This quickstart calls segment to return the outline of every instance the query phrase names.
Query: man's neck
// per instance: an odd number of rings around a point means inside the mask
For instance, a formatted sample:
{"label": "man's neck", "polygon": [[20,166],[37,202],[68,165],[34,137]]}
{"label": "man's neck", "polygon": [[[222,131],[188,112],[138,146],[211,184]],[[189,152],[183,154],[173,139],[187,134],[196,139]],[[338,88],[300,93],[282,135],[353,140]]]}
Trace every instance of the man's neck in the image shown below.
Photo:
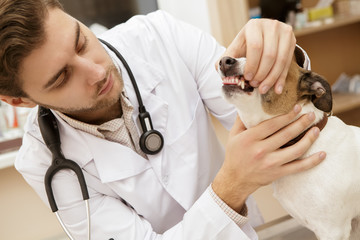
{"label": "man's neck", "polygon": [[65,114],[70,117],[83,122],[90,124],[99,125],[117,118],[121,117],[123,113],[122,111],[121,102],[118,100],[115,104],[109,107],[103,108],[89,112],[84,112],[77,114]]}

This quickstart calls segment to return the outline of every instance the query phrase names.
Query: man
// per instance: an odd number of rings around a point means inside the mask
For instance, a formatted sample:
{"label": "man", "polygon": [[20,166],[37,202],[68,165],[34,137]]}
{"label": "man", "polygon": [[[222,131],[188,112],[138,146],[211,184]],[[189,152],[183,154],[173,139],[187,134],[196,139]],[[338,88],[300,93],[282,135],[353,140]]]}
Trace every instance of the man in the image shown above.
{"label": "man", "polygon": [[[135,76],[144,104],[151,115],[154,128],[164,135],[164,148],[156,155],[146,155],[139,146],[138,102],[124,65],[108,48],[101,44],[88,28],[64,12],[57,0],[0,0],[1,83],[0,88],[1,99],[14,106],[33,107],[38,105],[50,108],[57,118],[64,156],[74,161],[82,168],[90,195],[91,233],[93,239],[255,239],[256,235],[248,221],[256,217],[252,211],[247,219],[246,199],[258,188],[282,176],[308,169],[318,164],[326,155],[322,152],[299,161],[294,161],[306,151],[318,135],[318,129],[311,130],[296,145],[283,149],[278,148],[309,126],[314,118],[311,114],[292,123],[300,109],[296,106],[292,113],[265,122],[251,129],[245,129],[239,119],[235,120],[237,112],[220,97],[221,82],[213,65],[222,55],[245,56],[249,58],[244,75],[264,92],[274,85],[279,93],[282,88],[295,44],[295,40],[289,27],[279,22],[268,20],[250,21],[238,35],[226,52],[213,38],[161,11],[144,16],[137,16],[99,36],[109,42],[124,56]],[[34,108],[27,121],[23,143],[14,166],[47,204],[43,176],[51,163],[51,154],[44,143],[37,121],[37,108]],[[77,179],[71,171],[63,170],[54,177],[52,185],[60,216],[68,230],[75,239],[86,239],[87,220]],[[233,125],[225,155],[214,133],[207,110],[229,128]]]}

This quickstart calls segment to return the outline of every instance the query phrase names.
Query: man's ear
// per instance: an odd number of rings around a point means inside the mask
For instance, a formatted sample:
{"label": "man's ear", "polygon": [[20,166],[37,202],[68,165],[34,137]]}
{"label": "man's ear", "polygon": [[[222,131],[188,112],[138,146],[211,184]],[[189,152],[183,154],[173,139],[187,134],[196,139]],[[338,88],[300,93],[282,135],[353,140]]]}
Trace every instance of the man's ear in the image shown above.
{"label": "man's ear", "polygon": [[15,97],[0,95],[0,100],[5,102],[15,107],[26,107],[31,108],[36,106],[37,104],[30,100],[31,99],[19,97]]}
{"label": "man's ear", "polygon": [[332,108],[332,96],[331,87],[329,83],[321,76],[311,72],[307,71],[300,77],[299,88],[300,94],[309,98],[313,103],[315,107],[325,112],[331,112]]}

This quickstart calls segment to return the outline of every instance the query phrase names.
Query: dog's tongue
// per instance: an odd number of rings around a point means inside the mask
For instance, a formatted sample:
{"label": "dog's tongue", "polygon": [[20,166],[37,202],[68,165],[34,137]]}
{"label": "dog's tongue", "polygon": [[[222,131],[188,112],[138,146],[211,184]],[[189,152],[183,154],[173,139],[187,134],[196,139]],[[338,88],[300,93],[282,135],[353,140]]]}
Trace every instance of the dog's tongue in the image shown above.
{"label": "dog's tongue", "polygon": [[223,84],[226,85],[237,85],[241,87],[243,90],[245,87],[245,80],[243,76],[232,76],[228,77],[225,77],[221,80],[223,80]]}

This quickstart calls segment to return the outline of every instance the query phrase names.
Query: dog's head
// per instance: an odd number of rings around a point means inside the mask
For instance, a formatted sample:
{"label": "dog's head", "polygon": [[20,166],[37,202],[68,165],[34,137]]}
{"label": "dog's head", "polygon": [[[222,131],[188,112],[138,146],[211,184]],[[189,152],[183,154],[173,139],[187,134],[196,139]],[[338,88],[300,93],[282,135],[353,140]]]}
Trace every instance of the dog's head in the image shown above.
{"label": "dog's head", "polygon": [[331,112],[332,108],[332,99],[331,88],[329,84],[324,78],[317,74],[299,67],[304,61],[304,56],[301,49],[295,48],[294,57],[290,67],[282,94],[277,94],[272,87],[266,94],[261,95],[257,88],[252,87],[249,82],[244,79],[243,74],[246,58],[240,58],[236,59],[228,57],[222,58],[219,63],[218,69],[223,81],[223,94],[226,100],[236,106],[238,110],[240,118],[244,123],[246,127],[251,127],[267,119],[290,112],[296,104],[302,105],[302,114],[309,112],[314,112],[316,117],[315,123],[321,120],[325,112]]}

